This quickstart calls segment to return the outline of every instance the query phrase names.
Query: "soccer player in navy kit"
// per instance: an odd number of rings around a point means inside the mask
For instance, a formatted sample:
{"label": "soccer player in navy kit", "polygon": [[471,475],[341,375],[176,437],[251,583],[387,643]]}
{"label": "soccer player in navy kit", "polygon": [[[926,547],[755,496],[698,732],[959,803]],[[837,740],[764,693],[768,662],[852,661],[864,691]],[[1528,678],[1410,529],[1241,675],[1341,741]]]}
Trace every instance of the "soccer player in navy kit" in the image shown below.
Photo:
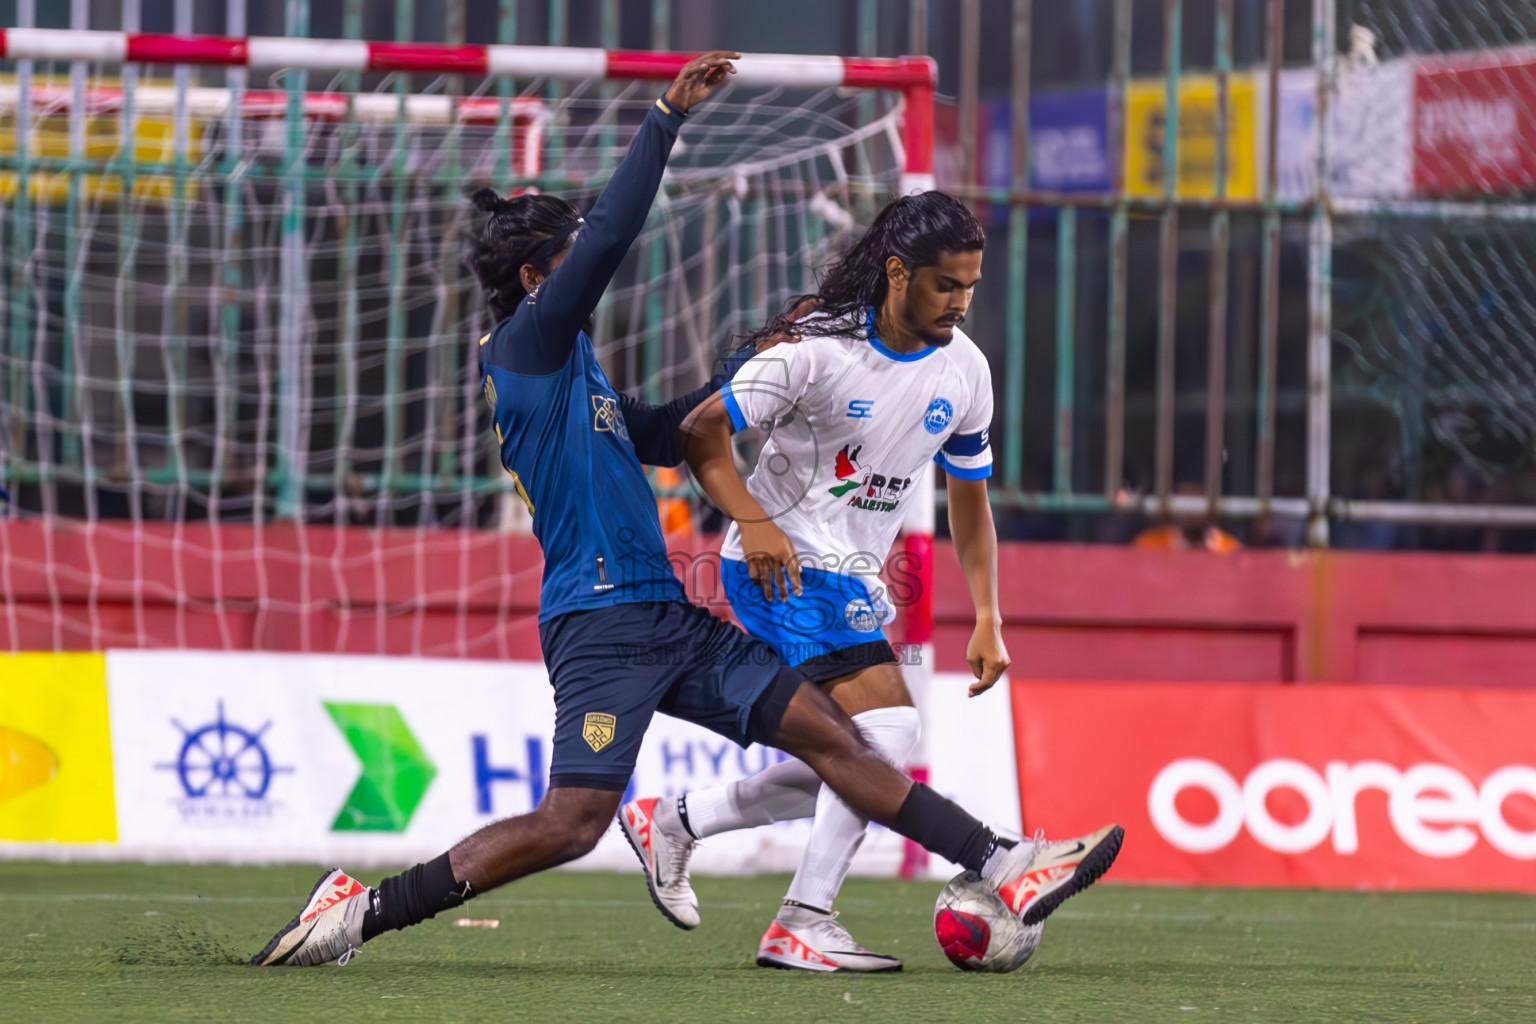
{"label": "soccer player in navy kit", "polygon": [[[689,602],[670,565],[642,461],[674,465],[682,461],[680,421],[718,382],[664,407],[644,406],[616,393],[603,374],[584,326],[644,222],[685,114],[725,80],[739,54],[715,50],[689,62],[643,122],[624,160],[584,221],[568,203],[550,196],[476,197],[491,215],[471,264],[499,321],[480,349],[482,384],[505,466],[528,505],[545,558],[539,632],[558,711],[546,799],[531,813],[489,824],[436,858],[368,888],[338,869],[324,875],[300,912],[251,962],[263,966],[346,963],[363,943],[386,931],[408,927],[516,878],[576,859],[590,851],[615,817],[650,717],[658,710],[705,726],[741,744],[767,742],[800,758],[855,809],[948,859],[1002,881],[1027,870],[1030,844],[1014,845],[923,784],[914,783],[868,746],[836,703],[779,661],[772,649]],[[625,654],[650,645],[684,655],[642,667]]]}

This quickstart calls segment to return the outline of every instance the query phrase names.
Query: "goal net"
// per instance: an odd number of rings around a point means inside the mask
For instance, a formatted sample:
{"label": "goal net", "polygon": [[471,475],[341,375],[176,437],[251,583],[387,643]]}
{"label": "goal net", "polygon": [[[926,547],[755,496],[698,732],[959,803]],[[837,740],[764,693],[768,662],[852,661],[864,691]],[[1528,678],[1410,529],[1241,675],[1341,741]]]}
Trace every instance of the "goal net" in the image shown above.
{"label": "goal net", "polygon": [[[683,56],[539,47],[470,47],[272,39],[224,40],[14,29],[0,33],[0,330],[0,483],[10,493],[0,543],[5,642],[11,650],[178,646],[499,657],[531,652],[540,558],[497,456],[475,369],[476,342],[492,324],[461,254],[475,215],[465,198],[479,186],[554,192],[588,208]],[[814,289],[814,272],[850,230],[929,170],[932,70],[928,61],[747,56],[730,85],[690,115],[647,225],[598,309],[593,339],[612,383],[655,402],[699,385],[734,337],[755,327],[790,294]],[[670,528],[697,530],[704,512],[680,478],[656,480]]]}

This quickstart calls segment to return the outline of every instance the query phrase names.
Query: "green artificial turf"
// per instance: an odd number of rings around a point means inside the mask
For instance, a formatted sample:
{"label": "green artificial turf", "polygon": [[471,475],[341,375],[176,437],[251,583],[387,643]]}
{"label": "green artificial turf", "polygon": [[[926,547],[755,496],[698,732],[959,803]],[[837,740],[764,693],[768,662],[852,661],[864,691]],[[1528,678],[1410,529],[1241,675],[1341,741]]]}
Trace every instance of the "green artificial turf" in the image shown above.
{"label": "green artificial turf", "polygon": [[[931,936],[931,912],[939,884],[854,879],[838,901],[844,921],[866,946],[906,958],[905,973],[885,976],[819,975],[758,969],[752,964],[757,942],[785,886],[783,877],[697,880],[705,923],[687,934],[666,923],[651,905],[639,875],[551,873],[492,892],[431,923],[372,942],[347,968],[253,969],[242,963],[296,912],[320,872],[312,867],[244,868],[157,865],[0,863],[0,1021],[221,1020],[588,1022],[697,1021],[1536,1021],[1536,899],[1500,895],[1374,894],[1168,889],[1102,885],[1068,902],[1048,923],[1040,950],[1026,968],[1007,976],[965,975],[947,965]],[[460,916],[500,919],[496,931],[455,927]]]}

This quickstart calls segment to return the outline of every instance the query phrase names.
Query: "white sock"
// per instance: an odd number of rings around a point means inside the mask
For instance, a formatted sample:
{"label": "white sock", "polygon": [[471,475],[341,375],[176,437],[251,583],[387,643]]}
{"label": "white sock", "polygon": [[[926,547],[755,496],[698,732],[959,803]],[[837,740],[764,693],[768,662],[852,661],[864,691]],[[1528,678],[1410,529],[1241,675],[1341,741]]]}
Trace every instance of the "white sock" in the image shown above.
{"label": "white sock", "polygon": [[747,778],[729,784],[691,792],[685,796],[683,808],[688,829],[694,837],[700,839],[728,831],[759,826],[774,822],[810,817],[815,813],[817,794],[821,787],[821,780],[812,769],[797,759],[790,759],[774,765]]}
{"label": "white sock", "polygon": [[[868,820],[850,807],[828,787],[823,786],[816,800],[815,819],[811,836],[786,896],[786,900],[823,910],[830,910],[865,834]],[[867,742],[887,760],[898,767],[904,766],[920,735],[920,720],[914,707],[892,707],[872,710],[853,717],[853,721]]]}

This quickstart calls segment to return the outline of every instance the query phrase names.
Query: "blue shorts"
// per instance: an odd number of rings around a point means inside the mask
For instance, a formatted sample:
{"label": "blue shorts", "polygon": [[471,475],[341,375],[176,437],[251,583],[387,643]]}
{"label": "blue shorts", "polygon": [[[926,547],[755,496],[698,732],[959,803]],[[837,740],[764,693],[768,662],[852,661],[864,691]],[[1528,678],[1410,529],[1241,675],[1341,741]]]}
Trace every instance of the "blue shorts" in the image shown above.
{"label": "blue shorts", "polygon": [[782,665],[772,648],[689,602],[668,601],[624,604],[558,615],[539,625],[541,644],[554,692],[557,713],[549,785],[623,791],[630,777],[649,721],[656,710],[707,728],[741,745],[772,740],[801,676]]}
{"label": "blue shorts", "polygon": [[767,601],[760,585],[752,581],[745,561],[721,558],[721,579],[734,613],[749,634],[772,645],[786,664],[795,666],[806,679],[819,683],[874,665],[898,661],[881,628],[894,614],[884,597],[872,595],[861,577],[803,566],[801,573],[802,593],[783,601]]}

